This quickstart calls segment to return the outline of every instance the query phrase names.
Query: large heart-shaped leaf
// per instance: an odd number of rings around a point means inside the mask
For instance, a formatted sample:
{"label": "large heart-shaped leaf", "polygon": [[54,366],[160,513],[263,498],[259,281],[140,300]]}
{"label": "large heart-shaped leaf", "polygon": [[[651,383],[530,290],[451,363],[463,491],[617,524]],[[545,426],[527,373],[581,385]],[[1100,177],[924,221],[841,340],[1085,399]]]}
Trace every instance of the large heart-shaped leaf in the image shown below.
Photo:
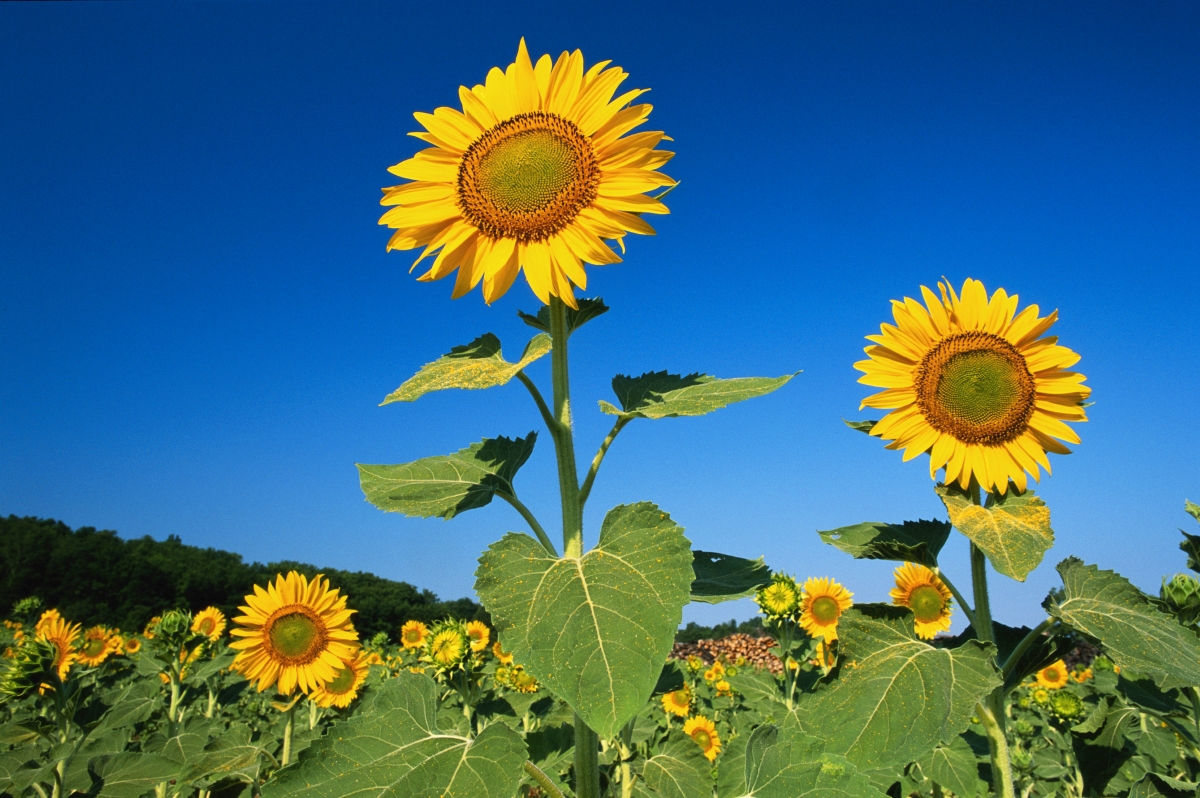
{"label": "large heart-shaped leaf", "polygon": [[752,560],[728,555],[697,550],[693,552],[693,568],[695,575],[691,588],[691,601],[714,604],[755,595],[756,590],[770,582],[771,574],[762,557]]}
{"label": "large heart-shaped leaf", "polygon": [[462,512],[487,505],[496,494],[516,496],[512,483],[517,471],[531,455],[536,439],[536,431],[524,437],[513,440],[503,437],[482,440],[452,455],[429,457],[406,464],[390,465],[358,465],[361,488],[368,502],[382,510],[418,517],[439,517],[449,519]]}
{"label": "large heart-shaped leaf", "polygon": [[964,798],[971,796],[987,794],[987,784],[979,778],[977,758],[971,746],[959,735],[947,743],[940,743],[931,751],[917,761],[923,774],[932,781]]}
{"label": "large heart-shaped leaf", "polygon": [[601,736],[611,737],[642,708],[650,696],[670,650],[693,582],[692,555],[682,529],[654,504],[644,502],[610,509],[602,525],[598,545],[581,557],[552,558],[538,542],[524,534],[510,533],[483,553],[476,574],[476,591],[495,624],[504,647],[552,692],[564,700]]}
{"label": "large heart-shaped leaf", "polygon": [[89,769],[94,781],[91,794],[104,798],[137,798],[161,783],[175,778],[183,768],[180,764],[157,754],[134,752],[123,752],[93,758],[89,763]]}
{"label": "large heart-shaped leaf", "polygon": [[1062,594],[1047,600],[1047,609],[1052,615],[1086,635],[1100,641],[1106,653],[1119,665],[1151,677],[1160,686],[1168,687],[1200,684],[1200,639],[1194,630],[1183,626],[1176,619],[1153,606],[1144,594],[1114,571],[1104,571],[1071,556],[1056,566],[1065,584]]}
{"label": "large heart-shaped leaf", "polygon": [[991,498],[985,507],[973,504],[966,493],[955,485],[937,487],[936,491],[947,508],[951,523],[981,549],[998,572],[1021,582],[1041,562],[1045,553],[1055,542],[1050,523],[1049,507],[1030,490],[1020,494],[1010,490],[1006,495]]}
{"label": "large heart-shaped leaf", "polygon": [[774,378],[745,378],[721,379],[697,373],[683,376],[662,371],[647,373],[637,377],[619,375],[612,380],[613,389],[621,405],[619,410],[608,402],[600,401],[601,411],[610,414],[654,419],[681,416],[700,416],[734,403],[768,394],[785,385],[795,374]]}
{"label": "large heart-shaped leaf", "polygon": [[[857,771],[854,765],[845,758],[827,753],[825,744],[820,738],[803,733],[794,722],[785,722],[782,728],[767,724],[754,730],[746,744],[743,782],[737,785],[742,791],[719,792],[720,798],[883,798],[883,794],[873,787],[868,777]],[[728,789],[731,781],[723,781],[721,785]]]}
{"label": "large heart-shaped leaf", "polygon": [[364,798],[368,796],[440,796],[444,798],[512,798],[522,777],[522,766],[526,759],[526,745],[508,725],[494,722],[473,740],[458,730],[438,723],[437,685],[429,677],[402,671],[396,678],[385,680],[377,689],[374,700],[345,721],[340,722],[299,756],[298,765],[281,770],[263,789],[263,797],[301,796],[305,798]]}
{"label": "large heart-shaped leaf", "polygon": [[649,788],[660,798],[694,798],[711,795],[713,783],[711,764],[707,761],[698,745],[691,739],[676,733],[666,744],[661,752],[648,759],[643,766],[642,777]]}
{"label": "large heart-shaped leaf", "polygon": [[824,542],[828,543],[858,559],[878,559],[919,563],[932,568],[937,567],[937,556],[948,538],[951,527],[949,523],[933,520],[921,520],[914,522],[905,522],[899,525],[874,522],[867,522],[818,533]]}
{"label": "large heart-shaped leaf", "polygon": [[516,364],[503,360],[500,341],[494,334],[487,333],[468,344],[453,348],[448,354],[422,367],[420,371],[387,396],[381,405],[399,401],[412,402],[430,392],[454,388],[467,389],[483,389],[506,384],[519,372],[551,350],[551,338],[544,334],[537,335],[528,343],[520,360]]}
{"label": "large heart-shaped leaf", "polygon": [[[938,649],[915,637],[911,612],[905,609],[882,605],[861,605],[846,612],[839,621],[841,675],[834,682],[801,701],[797,713],[806,731],[824,736],[828,752],[844,755],[863,771],[904,765],[925,754],[941,741],[951,740],[966,729],[977,703],[1001,683],[993,662],[994,648],[971,639],[954,650]],[[854,723],[830,723],[830,718],[854,718]]]}

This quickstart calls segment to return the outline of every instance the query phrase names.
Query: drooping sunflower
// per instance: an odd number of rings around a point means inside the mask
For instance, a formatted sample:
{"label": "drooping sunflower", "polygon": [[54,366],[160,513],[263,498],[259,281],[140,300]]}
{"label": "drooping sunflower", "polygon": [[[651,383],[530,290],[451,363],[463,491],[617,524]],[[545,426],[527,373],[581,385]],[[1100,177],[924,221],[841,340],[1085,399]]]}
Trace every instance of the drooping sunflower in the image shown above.
{"label": "drooping sunflower", "polygon": [[93,626],[84,631],[82,640],[77,649],[77,657],[79,662],[88,667],[95,667],[103,663],[113,651],[110,642],[110,633],[108,629],[102,626]]}
{"label": "drooping sunflower", "polygon": [[60,613],[54,607],[44,611],[35,625],[35,636],[40,636],[44,628],[55,621],[61,618]]}
{"label": "drooping sunflower", "polygon": [[827,642],[837,640],[837,624],[841,614],[852,606],[852,593],[831,578],[807,578],[801,590],[799,623],[812,638],[820,637]]}
{"label": "drooping sunflower", "polygon": [[37,639],[51,643],[57,649],[54,663],[59,679],[65,679],[71,667],[78,658],[78,652],[73,645],[81,632],[81,624],[77,623],[71,624],[61,617],[55,612],[54,618],[43,616],[43,622],[38,623]]}
{"label": "drooping sunflower", "polygon": [[490,631],[486,624],[478,620],[468,622],[465,627],[466,633],[470,641],[470,647],[473,652],[480,652],[487,648],[490,638]]}
{"label": "drooping sunflower", "polygon": [[195,616],[191,628],[194,633],[203,635],[209,640],[215,642],[219,640],[226,627],[226,617],[218,608],[209,606]]}
{"label": "drooping sunflower", "polygon": [[332,681],[345,661],[351,660],[358,651],[358,635],[349,621],[353,610],[346,609],[346,599],[319,574],[311,580],[293,570],[285,577],[281,575],[265,589],[255,584],[254,593],[245,597],[247,604],[238,608],[245,614],[235,618],[231,635],[237,639],[229,645],[239,652],[232,667],[256,683],[260,692],[274,686],[284,695],[290,695],[298,687],[307,694],[317,687]]}
{"label": "drooping sunflower", "polygon": [[1064,662],[1060,659],[1037,672],[1036,677],[1036,681],[1039,686],[1050,689],[1058,689],[1067,685],[1069,680],[1069,672],[1067,667]]}
{"label": "drooping sunflower", "polygon": [[428,627],[422,622],[415,620],[410,620],[401,626],[400,637],[402,646],[406,649],[418,649],[424,647],[428,632]]}
{"label": "drooping sunflower", "polygon": [[760,589],[755,596],[755,600],[764,614],[772,618],[786,617],[797,608],[797,587],[794,580],[784,575],[775,575],[770,584]]}
{"label": "drooping sunflower", "polygon": [[998,288],[989,299],[982,282],[967,278],[960,292],[940,281],[940,297],[922,285],[923,305],[912,298],[892,302],[895,325],[881,324],[881,335],[866,336],[875,344],[864,349],[869,358],[854,365],[865,374],[858,382],[886,389],[863,400],[862,406],[890,410],[869,432],[889,442],[887,449],[903,449],[905,461],[930,452],[930,477],[944,467],[946,484],[956,482],[966,490],[973,476],[984,489],[1004,494],[1011,479],[1019,492],[1027,488],[1027,473],[1040,480],[1039,467],[1052,471],[1046,453],[1067,454],[1071,451],[1059,440],[1078,444],[1080,438],[1066,422],[1087,421],[1083,404],[1092,389],[1083,385],[1084,375],[1067,370],[1081,358],[1072,350],[1058,345],[1056,336],[1044,335],[1057,319],[1057,310],[1042,318],[1037,304],[1017,312],[1018,297]]}
{"label": "drooping sunflower", "polygon": [[661,700],[665,713],[685,718],[689,715],[693,697],[691,688],[686,685],[679,689],[661,695]]}
{"label": "drooping sunflower", "polygon": [[493,645],[492,651],[502,665],[510,665],[513,663],[514,657],[511,653],[504,651],[498,639]]}
{"label": "drooping sunflower", "polygon": [[721,749],[721,742],[714,723],[702,715],[696,715],[688,720],[684,726],[684,733],[691,737],[700,747],[704,755],[710,762],[715,760]]}
{"label": "drooping sunflower", "polygon": [[1074,671],[1071,676],[1077,683],[1082,684],[1093,677],[1093,672],[1091,668],[1085,668]]}
{"label": "drooping sunflower", "polygon": [[161,616],[153,616],[147,623],[143,630],[143,636],[147,639],[155,639],[155,631],[161,620]]}
{"label": "drooping sunflower", "polygon": [[369,674],[369,667],[361,648],[352,659],[342,663],[332,680],[316,687],[309,696],[319,706],[345,708],[357,697],[359,689]]}
{"label": "drooping sunflower", "polygon": [[895,605],[909,608],[914,614],[916,634],[922,639],[931,640],[940,632],[947,631],[951,626],[952,595],[945,583],[930,569],[920,564],[905,563],[894,571],[896,587],[889,592]]}
{"label": "drooping sunflower", "polygon": [[388,170],[412,182],[384,189],[383,206],[395,206],[379,220],[395,230],[387,250],[425,248],[417,262],[437,253],[429,270],[417,279],[433,281],[459,270],[452,297],[464,296],[482,281],[485,301],[491,303],[504,294],[522,270],[538,299],[548,304],[553,295],[575,308],[574,287],[587,288],[584,263],[600,265],[621,262],[604,240],[623,242],[626,233],[655,234],[639,214],[666,214],[667,208],[647,192],[676,183],[658,171],[674,154],[653,148],[666,137],[661,131],[625,135],[646,121],[651,105],[628,105],[645,91],[635,89],[612,97],[628,74],[604,61],[585,70],[582,52],[562,53],[556,61],[544,54],[534,65],[522,38],[514,62],[504,70],[492,68],[483,84],[458,89],[462,111],[447,107],[413,115],[426,131],[409,134],[433,145]]}

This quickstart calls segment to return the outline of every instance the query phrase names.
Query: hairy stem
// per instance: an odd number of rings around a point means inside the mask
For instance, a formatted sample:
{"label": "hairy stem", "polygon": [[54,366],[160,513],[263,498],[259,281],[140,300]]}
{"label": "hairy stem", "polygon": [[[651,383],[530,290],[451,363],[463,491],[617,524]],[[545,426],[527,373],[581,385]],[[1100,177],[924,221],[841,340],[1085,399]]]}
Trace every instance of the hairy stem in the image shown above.
{"label": "hairy stem", "polygon": [[496,491],[498,495],[512,505],[527,522],[549,554],[554,557],[558,558],[558,553],[544,529],[533,514],[516,496],[503,491]]}
{"label": "hairy stem", "polygon": [[523,766],[525,773],[536,782],[546,795],[552,798],[564,798],[562,793],[546,774],[530,761],[526,761]]}
{"label": "hairy stem", "polygon": [[624,426],[631,421],[632,417],[620,416],[602,443],[592,462],[583,484],[579,491],[579,502],[582,507],[586,502],[592,488],[595,478],[608,449]]}
{"label": "hairy stem", "polygon": [[295,701],[293,701],[286,711],[286,720],[283,738],[283,747],[280,762],[280,767],[285,767],[290,764],[291,758],[292,740],[294,725]]}

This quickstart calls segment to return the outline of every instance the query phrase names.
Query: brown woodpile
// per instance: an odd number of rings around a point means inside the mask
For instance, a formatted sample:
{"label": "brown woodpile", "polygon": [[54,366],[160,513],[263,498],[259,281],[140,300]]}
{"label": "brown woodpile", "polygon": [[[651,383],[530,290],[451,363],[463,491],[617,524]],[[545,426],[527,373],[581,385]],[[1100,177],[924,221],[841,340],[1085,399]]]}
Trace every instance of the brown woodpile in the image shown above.
{"label": "brown woodpile", "polygon": [[779,673],[782,669],[782,662],[769,651],[777,643],[771,636],[754,636],[741,633],[737,633],[718,640],[706,639],[691,643],[676,643],[672,649],[671,658],[685,660],[690,656],[699,656],[707,666],[720,657],[728,664],[736,663],[739,657],[744,657],[747,663],[758,668],[766,667],[773,673]]}

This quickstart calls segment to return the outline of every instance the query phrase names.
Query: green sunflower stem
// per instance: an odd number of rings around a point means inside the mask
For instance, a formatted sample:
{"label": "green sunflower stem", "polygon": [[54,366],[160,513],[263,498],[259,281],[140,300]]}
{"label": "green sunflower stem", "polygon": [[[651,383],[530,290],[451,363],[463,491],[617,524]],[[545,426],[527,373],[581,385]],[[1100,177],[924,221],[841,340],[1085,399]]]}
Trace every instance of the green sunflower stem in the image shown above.
{"label": "green sunflower stem", "polygon": [[291,763],[292,742],[296,701],[292,701],[285,712],[286,716],[285,726],[283,736],[283,746],[280,761],[280,766],[285,767]]}

